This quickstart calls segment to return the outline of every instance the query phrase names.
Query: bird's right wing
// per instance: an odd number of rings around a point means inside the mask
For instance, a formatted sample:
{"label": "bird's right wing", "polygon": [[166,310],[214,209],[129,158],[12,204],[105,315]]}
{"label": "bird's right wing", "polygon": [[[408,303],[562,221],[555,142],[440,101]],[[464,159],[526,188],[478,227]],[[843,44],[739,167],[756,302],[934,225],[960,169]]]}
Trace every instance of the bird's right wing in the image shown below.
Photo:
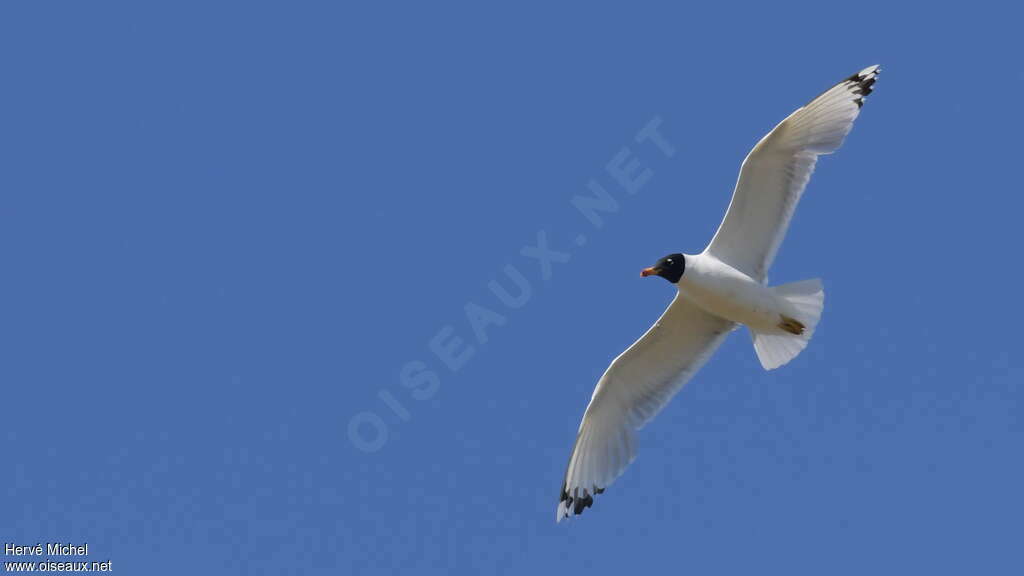
{"label": "bird's right wing", "polygon": [[600,493],[618,477],[633,459],[636,453],[634,432],[652,419],[711,356],[735,325],[731,322],[705,312],[677,294],[672,303],[657,322],[637,341],[613,361],[599,381],[584,415],[568,465],[560,496],[556,520],[579,513],[592,504],[594,494]]}
{"label": "bird's right wing", "polygon": [[760,281],[764,280],[788,228],[792,215],[813,172],[818,156],[836,151],[842,144],[880,72],[878,65],[866,68],[839,83],[796,111],[778,125],[756,145],[743,162],[731,202],[724,219],[707,249],[714,256]]}

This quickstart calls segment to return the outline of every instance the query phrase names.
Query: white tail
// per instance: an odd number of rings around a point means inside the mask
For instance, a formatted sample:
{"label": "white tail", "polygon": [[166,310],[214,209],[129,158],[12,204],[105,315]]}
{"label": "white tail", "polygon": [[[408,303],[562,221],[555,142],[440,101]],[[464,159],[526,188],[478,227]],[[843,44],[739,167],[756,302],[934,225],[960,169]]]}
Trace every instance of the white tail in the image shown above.
{"label": "white tail", "polygon": [[791,305],[796,315],[795,320],[804,327],[800,334],[789,333],[780,328],[777,332],[768,333],[751,330],[751,334],[756,353],[764,369],[769,370],[782,366],[794,358],[806,347],[812,336],[822,313],[824,302],[824,292],[820,279],[813,279],[777,286],[772,289]]}

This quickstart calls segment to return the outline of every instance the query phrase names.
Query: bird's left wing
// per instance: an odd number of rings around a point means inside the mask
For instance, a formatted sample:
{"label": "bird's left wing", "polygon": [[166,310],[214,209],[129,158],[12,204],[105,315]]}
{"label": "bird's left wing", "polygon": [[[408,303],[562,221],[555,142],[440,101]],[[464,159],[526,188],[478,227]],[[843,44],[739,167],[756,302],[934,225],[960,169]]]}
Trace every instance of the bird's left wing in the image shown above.
{"label": "bird's left wing", "polygon": [[597,384],[580,426],[561,490],[556,520],[579,514],[593,502],[593,495],[600,493],[620,475],[636,455],[634,432],[653,418],[710,357],[735,325],[731,322],[705,312],[678,295],[655,324],[637,341],[613,361]]}
{"label": "bird's left wing", "polygon": [[760,281],[764,280],[786,232],[793,213],[814,169],[819,155],[832,153],[840,147],[858,115],[866,95],[870,94],[880,70],[878,65],[866,68],[839,83],[793,113],[778,125],[755,146],[743,162],[738,181],[725,217],[707,249],[714,256]]}

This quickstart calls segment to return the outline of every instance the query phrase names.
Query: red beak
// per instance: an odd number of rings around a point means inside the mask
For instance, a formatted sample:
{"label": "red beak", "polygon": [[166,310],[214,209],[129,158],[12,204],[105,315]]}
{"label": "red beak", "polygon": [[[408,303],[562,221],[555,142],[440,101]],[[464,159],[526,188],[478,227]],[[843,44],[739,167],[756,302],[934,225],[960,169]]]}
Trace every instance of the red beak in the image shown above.
{"label": "red beak", "polygon": [[658,273],[656,269],[652,267],[649,267],[644,269],[640,272],[641,277],[645,277],[653,275],[657,275]]}

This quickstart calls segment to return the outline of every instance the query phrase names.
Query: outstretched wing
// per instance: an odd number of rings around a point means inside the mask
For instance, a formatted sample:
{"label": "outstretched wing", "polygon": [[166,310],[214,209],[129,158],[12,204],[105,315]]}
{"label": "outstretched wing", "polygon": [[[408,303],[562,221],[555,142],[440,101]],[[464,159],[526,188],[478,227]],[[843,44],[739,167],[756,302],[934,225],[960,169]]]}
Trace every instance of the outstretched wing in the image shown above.
{"label": "outstretched wing", "polygon": [[636,451],[634,432],[653,418],[710,357],[734,326],[731,322],[707,313],[678,295],[655,324],[637,341],[613,361],[597,384],[580,426],[561,490],[556,520],[579,514],[593,502],[593,495],[600,493],[618,477],[635,457]]}
{"label": "outstretched wing", "polygon": [[757,144],[744,160],[731,202],[724,219],[706,251],[754,278],[763,281],[785,235],[792,215],[814,169],[818,155],[835,152],[842,144],[880,72],[880,67],[876,65],[864,69],[836,85],[787,117]]}

